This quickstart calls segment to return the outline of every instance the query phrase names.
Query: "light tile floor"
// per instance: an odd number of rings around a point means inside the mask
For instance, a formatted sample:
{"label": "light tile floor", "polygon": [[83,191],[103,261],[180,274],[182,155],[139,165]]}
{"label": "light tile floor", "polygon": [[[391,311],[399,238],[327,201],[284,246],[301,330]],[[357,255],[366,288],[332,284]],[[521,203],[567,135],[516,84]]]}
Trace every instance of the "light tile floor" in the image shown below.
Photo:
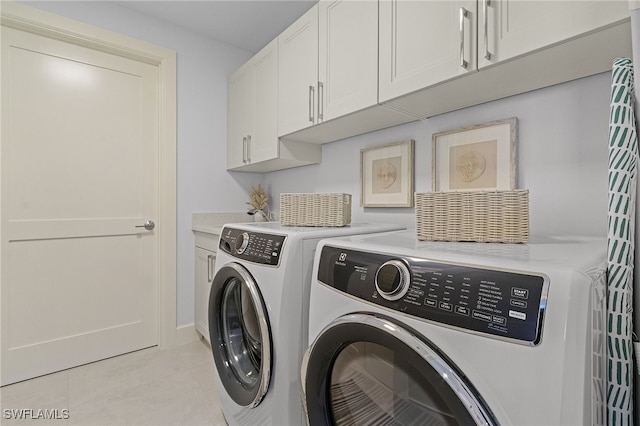
{"label": "light tile floor", "polygon": [[[155,347],[104,360],[0,388],[0,424],[5,425],[67,426],[86,425],[226,425],[218,404],[218,398],[214,380],[215,369],[209,347],[201,340],[167,350],[161,350]],[[58,419],[44,419],[45,414],[40,410],[46,410]],[[22,408],[22,415],[32,418],[15,419]]]}

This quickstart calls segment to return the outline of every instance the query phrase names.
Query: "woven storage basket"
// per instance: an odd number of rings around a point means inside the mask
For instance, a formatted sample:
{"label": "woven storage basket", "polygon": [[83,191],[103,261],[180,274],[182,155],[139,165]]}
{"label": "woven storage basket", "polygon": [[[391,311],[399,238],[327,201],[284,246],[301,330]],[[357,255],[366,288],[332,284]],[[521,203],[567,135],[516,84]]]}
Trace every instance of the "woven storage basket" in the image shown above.
{"label": "woven storage basket", "polygon": [[282,193],[280,196],[280,221],[282,225],[295,226],[316,226],[339,227],[347,225],[351,222],[351,194],[341,193]]}
{"label": "woven storage basket", "polygon": [[513,191],[503,191],[437,192],[415,193],[416,217],[416,227],[418,240],[441,241],[462,241],[523,243],[529,241],[529,190],[515,190]]}

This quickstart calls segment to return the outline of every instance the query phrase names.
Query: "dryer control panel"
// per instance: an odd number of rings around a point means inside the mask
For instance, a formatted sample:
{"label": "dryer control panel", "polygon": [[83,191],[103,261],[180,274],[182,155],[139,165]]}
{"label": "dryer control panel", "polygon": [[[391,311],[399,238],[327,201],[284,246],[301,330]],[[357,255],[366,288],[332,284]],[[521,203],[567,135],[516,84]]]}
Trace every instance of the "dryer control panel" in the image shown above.
{"label": "dryer control panel", "polygon": [[219,243],[219,248],[230,255],[242,260],[265,265],[274,266],[278,266],[279,264],[282,251],[286,238],[285,236],[248,231],[230,227],[225,227],[222,232]]}
{"label": "dryer control panel", "polygon": [[339,247],[323,246],[317,276],[319,281],[335,289],[373,304],[412,316],[468,331],[485,334],[527,345],[538,345],[541,340],[549,281],[546,275],[443,262],[414,257],[403,257],[344,249]]}

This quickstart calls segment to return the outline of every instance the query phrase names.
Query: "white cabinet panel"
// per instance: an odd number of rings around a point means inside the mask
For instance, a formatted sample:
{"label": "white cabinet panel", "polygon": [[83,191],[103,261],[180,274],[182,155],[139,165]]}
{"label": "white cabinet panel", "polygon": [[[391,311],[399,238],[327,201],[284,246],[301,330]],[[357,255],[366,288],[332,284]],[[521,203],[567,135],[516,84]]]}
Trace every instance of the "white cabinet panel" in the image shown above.
{"label": "white cabinet panel", "polygon": [[279,40],[279,124],[278,133],[283,140],[319,144],[415,120],[416,117],[378,105],[378,0],[321,0],[317,5],[280,35]]}
{"label": "white cabinet panel", "polygon": [[[613,58],[631,55],[631,38],[627,0],[594,1],[478,0],[477,4],[460,2],[453,6],[454,2],[413,2],[409,0],[381,0],[380,49],[380,102],[385,106],[424,118],[603,72],[610,71]],[[435,52],[433,58],[421,51],[419,44],[412,44],[412,37],[435,37],[430,32],[430,28],[440,28],[438,21],[453,21],[456,15],[455,8],[462,7],[468,8],[469,25],[477,27],[467,33],[467,22],[463,20],[464,39],[472,45],[468,68],[471,71],[477,61],[477,72],[465,72],[459,67],[457,72],[453,71],[459,55],[446,56],[441,49],[456,40],[460,41],[460,26],[457,38],[449,25],[439,30],[450,35],[438,39],[440,47],[429,47]],[[425,18],[424,26],[416,16],[420,14]],[[468,55],[465,40],[463,54]],[[472,51],[477,43],[477,52]]]}
{"label": "white cabinet panel", "polygon": [[314,125],[316,121],[316,109],[317,105],[316,88],[318,78],[318,6],[314,7],[278,36],[279,57],[278,62],[278,132],[280,136]]}
{"label": "white cabinet panel", "polygon": [[321,157],[320,147],[303,144],[285,144],[278,139],[278,39],[270,43],[233,74],[229,82],[227,160],[227,169],[257,172],[265,172],[319,162]]}
{"label": "white cabinet panel", "polygon": [[629,8],[627,0],[595,1],[534,1],[512,0],[480,0],[479,23],[481,35],[479,39],[479,68],[492,65],[557,43],[562,42],[629,17]]}
{"label": "white cabinet panel", "polygon": [[213,273],[215,269],[215,257],[216,253],[196,246],[195,251],[195,326],[197,331],[210,343],[208,320],[209,295],[213,277]]}
{"label": "white cabinet panel", "polygon": [[195,232],[195,305],[194,309],[195,313],[194,321],[196,330],[210,343],[208,320],[208,312],[210,291],[214,276],[215,268],[215,260],[219,235],[200,232]]}
{"label": "white cabinet panel", "polygon": [[234,73],[229,80],[229,101],[227,165],[229,169],[235,168],[275,158],[278,154],[277,117],[277,43],[272,42]]}
{"label": "white cabinet panel", "polygon": [[228,92],[227,143],[227,168],[231,169],[246,164],[246,139],[251,126],[250,122],[251,114],[251,94],[253,90],[252,86],[253,80],[251,77],[251,63],[246,63],[232,75],[229,81]]}
{"label": "white cabinet panel", "polygon": [[251,126],[246,145],[246,157],[248,163],[257,163],[277,158],[279,153],[277,128],[278,120],[277,110],[278,88],[278,58],[277,43],[272,42],[251,60],[253,71],[253,94],[251,98],[252,117]]}
{"label": "white cabinet panel", "polygon": [[318,86],[319,105],[318,122],[326,121],[378,104],[378,2],[373,0],[361,1],[337,0],[339,1],[319,1],[319,61]]}
{"label": "white cabinet panel", "polygon": [[476,70],[476,34],[477,8],[476,1],[423,1],[401,0],[380,0],[380,74],[379,97],[381,102],[421,89]]}

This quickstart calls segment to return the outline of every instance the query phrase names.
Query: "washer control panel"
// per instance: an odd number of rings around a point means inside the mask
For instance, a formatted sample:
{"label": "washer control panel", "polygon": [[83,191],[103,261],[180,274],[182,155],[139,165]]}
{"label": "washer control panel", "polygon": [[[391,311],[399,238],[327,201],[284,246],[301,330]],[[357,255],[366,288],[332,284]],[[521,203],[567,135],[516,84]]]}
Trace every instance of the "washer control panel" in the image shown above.
{"label": "washer control panel", "polygon": [[548,292],[549,280],[544,274],[512,271],[437,261],[414,257],[396,257],[389,255],[351,250],[327,245],[323,247],[320,258],[317,278],[321,282],[340,291],[373,304],[405,314],[448,326],[528,345],[537,345],[541,342],[544,314]]}
{"label": "washer control panel", "polygon": [[230,227],[225,227],[222,232],[219,243],[219,248],[230,255],[242,260],[265,265],[274,266],[278,266],[286,237],[282,235],[277,235],[248,231]]}

